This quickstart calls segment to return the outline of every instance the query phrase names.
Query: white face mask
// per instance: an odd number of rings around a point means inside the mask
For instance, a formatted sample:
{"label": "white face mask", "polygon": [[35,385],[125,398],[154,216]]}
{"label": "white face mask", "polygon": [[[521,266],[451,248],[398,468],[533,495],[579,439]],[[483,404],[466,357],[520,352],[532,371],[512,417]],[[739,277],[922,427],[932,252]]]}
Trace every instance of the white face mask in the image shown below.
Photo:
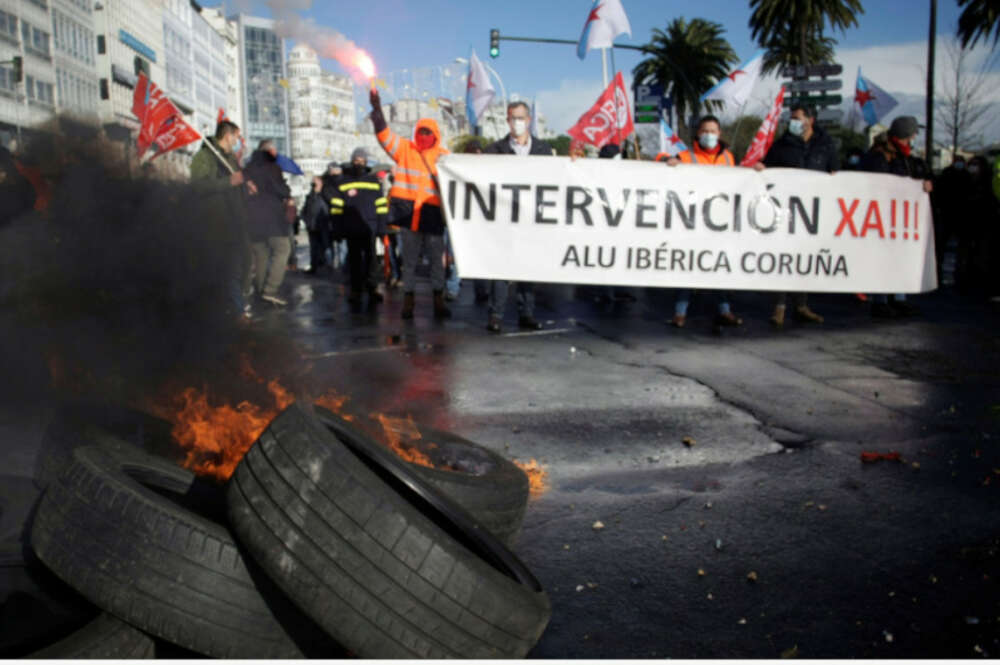
{"label": "white face mask", "polygon": [[788,130],[792,135],[797,136],[802,136],[804,132],[804,124],[802,120],[796,119],[792,119],[789,124]]}
{"label": "white face mask", "polygon": [[522,119],[514,119],[511,124],[513,133],[515,137],[519,137],[523,136],[527,133],[528,129],[528,124],[526,120]]}
{"label": "white face mask", "polygon": [[707,150],[712,150],[717,147],[719,139],[718,135],[713,133],[703,133],[698,136],[698,139],[701,146]]}

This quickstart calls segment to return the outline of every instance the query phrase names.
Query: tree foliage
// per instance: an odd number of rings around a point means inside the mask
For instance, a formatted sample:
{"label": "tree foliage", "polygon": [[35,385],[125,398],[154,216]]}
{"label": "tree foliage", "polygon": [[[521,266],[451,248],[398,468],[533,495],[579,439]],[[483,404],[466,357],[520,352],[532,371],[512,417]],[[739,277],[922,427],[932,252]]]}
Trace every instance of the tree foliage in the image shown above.
{"label": "tree foliage", "polygon": [[567,135],[560,135],[548,141],[556,151],[556,154],[562,156],[568,156],[569,152],[569,147],[572,139]]}
{"label": "tree foliage", "polygon": [[968,48],[976,45],[981,37],[987,43],[992,32],[994,49],[1000,39],[1000,3],[996,0],[958,0],[959,7],[963,7],[958,24],[958,36],[961,41],[962,48]]}
{"label": "tree foliage", "polygon": [[749,24],[752,36],[768,52],[765,63],[768,72],[783,66],[827,62],[833,57],[834,40],[823,36],[824,30],[828,24],[832,29],[843,31],[858,24],[857,15],[865,13],[860,0],[749,0],[752,12]]}
{"label": "tree foliage", "polygon": [[[688,113],[696,114],[700,106],[700,96],[730,72],[730,66],[738,61],[738,57],[727,40],[723,36],[725,29],[718,23],[699,18],[688,21],[681,17],[673,20],[664,31],[654,27],[650,42],[641,47],[646,56],[633,70],[635,84],[658,84],[668,88],[672,84],[672,96],[681,126]],[[712,108],[718,107],[717,102],[710,102]]]}

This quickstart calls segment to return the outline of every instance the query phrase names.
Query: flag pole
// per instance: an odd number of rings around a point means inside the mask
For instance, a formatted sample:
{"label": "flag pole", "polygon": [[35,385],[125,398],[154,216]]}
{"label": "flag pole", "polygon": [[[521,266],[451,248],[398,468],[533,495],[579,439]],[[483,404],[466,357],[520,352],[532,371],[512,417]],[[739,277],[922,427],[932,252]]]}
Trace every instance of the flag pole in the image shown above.
{"label": "flag pole", "polygon": [[601,49],[602,55],[602,66],[603,84],[604,88],[607,88],[609,82],[608,75],[608,62],[607,53],[608,49],[606,47]]}
{"label": "flag pole", "polygon": [[227,168],[231,174],[236,172],[229,163],[223,156],[215,147],[208,138],[203,138],[204,142],[215,155],[223,164]]}

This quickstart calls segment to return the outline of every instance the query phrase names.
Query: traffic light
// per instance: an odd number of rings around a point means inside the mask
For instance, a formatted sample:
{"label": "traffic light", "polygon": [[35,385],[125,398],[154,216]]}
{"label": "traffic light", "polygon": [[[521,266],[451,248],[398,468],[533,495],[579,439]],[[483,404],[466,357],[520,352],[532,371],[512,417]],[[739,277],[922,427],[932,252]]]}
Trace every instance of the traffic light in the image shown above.
{"label": "traffic light", "polygon": [[14,82],[19,83],[23,81],[23,56],[13,56],[12,62],[13,66],[13,74]]}
{"label": "traffic light", "polygon": [[498,29],[492,29],[490,32],[490,48],[489,52],[491,57],[495,58],[499,56],[499,51],[500,33]]}

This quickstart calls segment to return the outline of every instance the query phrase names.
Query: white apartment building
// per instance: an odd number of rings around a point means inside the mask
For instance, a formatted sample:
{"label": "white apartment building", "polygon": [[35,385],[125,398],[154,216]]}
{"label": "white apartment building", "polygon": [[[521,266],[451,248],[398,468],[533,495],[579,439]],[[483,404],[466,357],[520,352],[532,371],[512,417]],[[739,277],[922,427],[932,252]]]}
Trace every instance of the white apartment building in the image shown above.
{"label": "white apartment building", "polygon": [[54,56],[56,83],[56,104],[60,111],[86,119],[98,119],[99,86],[96,66],[97,58],[93,3],[89,0],[51,0],[52,51]]}
{"label": "white apartment building", "polygon": [[[215,32],[222,40],[222,62],[225,75],[226,100],[224,105],[220,105],[230,119],[239,124],[243,117],[242,92],[242,76],[238,27],[237,23],[226,19],[221,9],[202,7],[201,15]],[[217,75],[214,63],[212,73],[214,79]]]}
{"label": "white apartment building", "polygon": [[53,57],[52,40],[52,24],[49,3],[44,0],[0,0],[0,60],[7,61],[18,55],[23,58],[23,82],[15,84],[12,66],[6,65],[0,66],[0,128],[10,137],[14,136],[17,127],[35,127],[52,118],[56,108],[56,69]]}

